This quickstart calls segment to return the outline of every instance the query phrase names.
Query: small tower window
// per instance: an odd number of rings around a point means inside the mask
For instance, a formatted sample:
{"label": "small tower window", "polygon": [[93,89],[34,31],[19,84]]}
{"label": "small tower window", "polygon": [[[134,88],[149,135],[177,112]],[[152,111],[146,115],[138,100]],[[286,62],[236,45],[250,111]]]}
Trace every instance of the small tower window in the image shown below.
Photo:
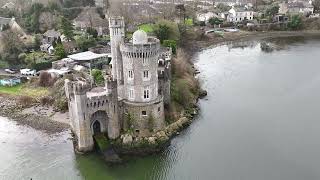
{"label": "small tower window", "polygon": [[129,79],[133,79],[133,72],[134,71],[130,70],[128,72],[128,77]]}
{"label": "small tower window", "polygon": [[142,111],[141,115],[142,113],[142,116],[147,116],[147,112],[146,111]]}
{"label": "small tower window", "polygon": [[149,89],[145,89],[144,92],[144,99],[149,99],[149,95],[151,95],[149,93]]}
{"label": "small tower window", "polygon": [[130,89],[129,92],[129,99],[134,99],[134,89]]}
{"label": "small tower window", "polygon": [[143,71],[143,77],[144,79],[148,79],[149,77],[149,72],[150,71],[147,70]]}

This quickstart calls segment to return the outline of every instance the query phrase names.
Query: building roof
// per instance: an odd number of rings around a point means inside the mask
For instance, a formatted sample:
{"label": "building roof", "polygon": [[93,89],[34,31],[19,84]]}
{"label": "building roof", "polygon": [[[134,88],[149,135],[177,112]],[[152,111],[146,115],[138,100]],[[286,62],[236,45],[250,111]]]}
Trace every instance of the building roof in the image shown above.
{"label": "building roof", "polygon": [[1,7],[4,9],[13,9],[15,6],[16,5],[12,2],[8,2]]}
{"label": "building roof", "polygon": [[12,19],[13,18],[8,18],[0,17],[0,25],[6,25],[10,24],[10,23]]}
{"label": "building roof", "polygon": [[49,30],[47,30],[43,35],[47,37],[60,37],[61,35],[61,33],[57,31],[56,31],[53,29]]}
{"label": "building roof", "polygon": [[76,61],[87,61],[94,60],[105,57],[108,57],[108,54],[97,54],[90,51],[85,51],[87,52],[76,53],[78,54],[69,55],[68,58],[69,58]]}

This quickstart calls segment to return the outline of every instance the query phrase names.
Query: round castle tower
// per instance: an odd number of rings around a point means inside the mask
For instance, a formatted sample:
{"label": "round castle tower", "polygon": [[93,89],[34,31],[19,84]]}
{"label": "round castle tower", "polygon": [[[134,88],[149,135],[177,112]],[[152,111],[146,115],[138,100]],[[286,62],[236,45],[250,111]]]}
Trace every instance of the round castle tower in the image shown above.
{"label": "round castle tower", "polygon": [[137,30],[133,35],[132,42],[122,43],[120,45],[120,50],[122,55],[123,67],[123,75],[124,79],[123,86],[124,112],[131,115],[135,120],[133,125],[135,129],[161,129],[164,125],[164,114],[163,97],[159,95],[158,78],[158,62],[160,46],[160,41],[157,39],[152,37],[148,37],[146,33],[141,30]]}

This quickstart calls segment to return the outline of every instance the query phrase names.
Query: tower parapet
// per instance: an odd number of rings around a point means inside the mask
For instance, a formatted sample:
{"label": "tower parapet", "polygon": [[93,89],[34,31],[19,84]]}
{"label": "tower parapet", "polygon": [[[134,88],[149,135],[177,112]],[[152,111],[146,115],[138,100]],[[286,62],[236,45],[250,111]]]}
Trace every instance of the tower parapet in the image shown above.
{"label": "tower parapet", "polygon": [[79,80],[75,81],[71,81],[67,79],[65,81],[65,91],[69,93],[67,94],[82,95],[86,94],[86,92],[90,91],[91,87],[91,85],[84,81]]}

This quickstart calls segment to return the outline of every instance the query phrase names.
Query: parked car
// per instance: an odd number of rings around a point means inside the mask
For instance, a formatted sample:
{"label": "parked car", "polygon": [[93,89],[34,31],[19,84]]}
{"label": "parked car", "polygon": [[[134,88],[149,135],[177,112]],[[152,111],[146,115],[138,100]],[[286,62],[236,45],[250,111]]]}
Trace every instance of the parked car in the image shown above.
{"label": "parked car", "polygon": [[14,74],[18,71],[17,70],[13,69],[5,69],[5,73],[6,72],[10,74]]}
{"label": "parked car", "polygon": [[21,75],[31,76],[35,76],[36,74],[36,70],[26,69],[21,69],[20,71]]}

